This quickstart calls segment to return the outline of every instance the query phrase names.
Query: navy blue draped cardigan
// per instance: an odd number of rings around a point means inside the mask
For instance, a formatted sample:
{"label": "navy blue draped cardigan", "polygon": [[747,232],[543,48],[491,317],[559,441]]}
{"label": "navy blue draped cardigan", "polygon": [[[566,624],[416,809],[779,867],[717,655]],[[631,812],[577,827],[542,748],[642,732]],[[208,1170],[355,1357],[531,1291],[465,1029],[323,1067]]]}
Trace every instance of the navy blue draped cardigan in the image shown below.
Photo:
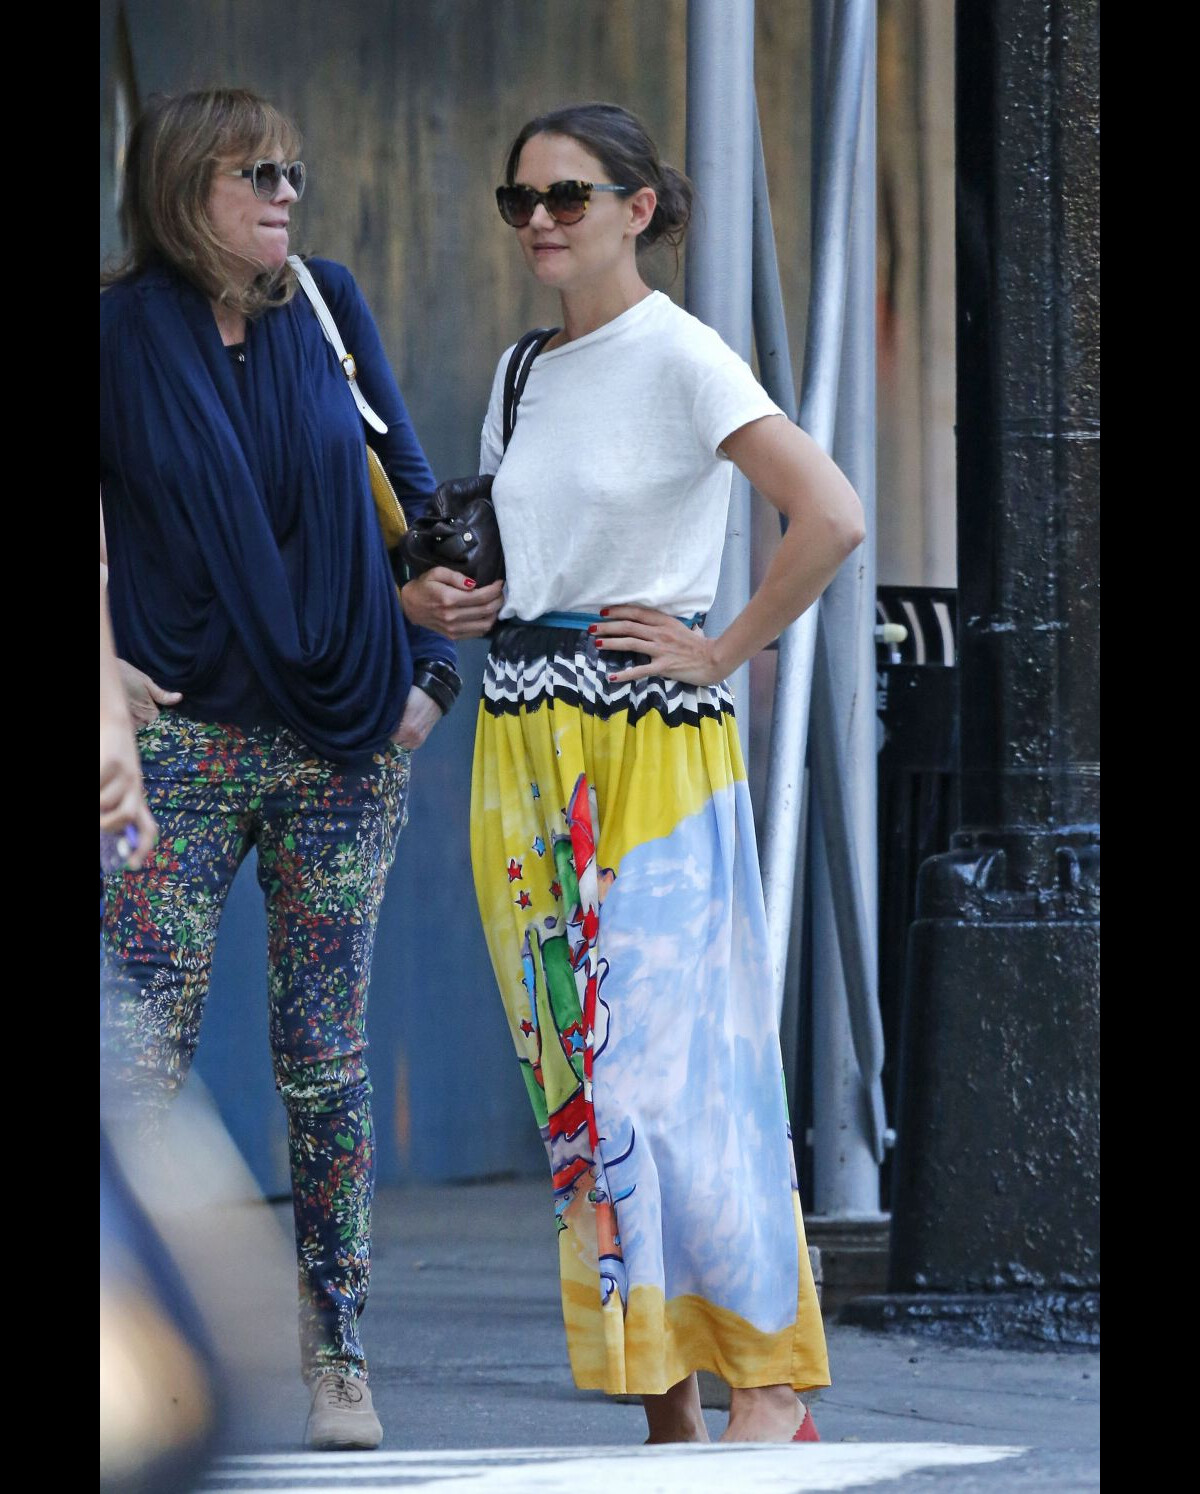
{"label": "navy blue draped cardigan", "polygon": [[165,265],[113,286],[101,295],[101,483],[109,561],[109,595],[117,652],[164,687],[183,692],[181,711],[201,720],[287,725],[319,755],[344,763],[380,749],[399,721],[417,660],[456,659],[450,640],[407,622],[399,605],[370,496],[364,436],[375,446],[410,520],[425,512],[435,486],[365,301],[346,267],[318,258],[308,262],[358,367],[359,387],[389,429],[382,437],[366,428],[332,350],[303,292],[248,324],[244,378],[236,375],[205,295]]}

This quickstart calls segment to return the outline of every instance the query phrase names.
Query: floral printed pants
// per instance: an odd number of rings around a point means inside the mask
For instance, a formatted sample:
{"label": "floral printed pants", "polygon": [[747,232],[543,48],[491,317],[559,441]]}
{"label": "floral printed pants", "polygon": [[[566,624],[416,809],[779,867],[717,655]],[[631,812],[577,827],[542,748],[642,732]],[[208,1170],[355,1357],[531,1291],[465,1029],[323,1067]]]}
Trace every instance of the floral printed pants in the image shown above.
{"label": "floral printed pants", "polygon": [[165,713],[137,734],[148,802],[159,827],[159,842],[145,868],[107,877],[104,940],[108,979],[107,1028],[113,1066],[151,1125],[187,1075],[195,1052],[220,914],[237,870],[253,845],[267,910],[269,1033],[276,1084],[286,1107],[300,1286],[300,1334],[303,1371],[310,1378],[331,1370],[366,1376],[358,1323],[367,1295],[375,1159],[366,1061],[365,1006],[375,931],[387,874],[405,816],[411,753],[393,745],[352,769],[317,757],[288,728],[241,729]]}

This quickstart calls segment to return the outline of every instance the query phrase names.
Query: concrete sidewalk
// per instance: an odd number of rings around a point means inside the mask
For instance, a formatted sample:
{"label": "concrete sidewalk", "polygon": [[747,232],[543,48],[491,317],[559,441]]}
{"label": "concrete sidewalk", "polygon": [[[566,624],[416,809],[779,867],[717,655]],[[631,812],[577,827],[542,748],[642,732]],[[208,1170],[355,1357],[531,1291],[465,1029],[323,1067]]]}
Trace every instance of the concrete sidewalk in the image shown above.
{"label": "concrete sidewalk", "polygon": [[[639,1449],[645,1433],[641,1408],[575,1389],[569,1373],[557,1292],[557,1255],[547,1183],[523,1180],[475,1185],[382,1190],[377,1201],[371,1300],[363,1323],[375,1400],[387,1435],[380,1454],[297,1456],[308,1400],[296,1374],[290,1278],[256,1304],[278,1342],[264,1391],[233,1417],[226,1458],[213,1470],[205,1489],[381,1487],[530,1490],[570,1485],[574,1494],[620,1482],[623,1494],[636,1490],[926,1488],[950,1491],[1091,1490],[1099,1487],[1099,1355],[1087,1353],[1031,1353],[950,1347],[827,1324],[834,1385],[812,1399],[821,1447],[774,1449],[754,1462],[723,1447],[710,1458],[663,1458],[664,1449]],[[418,1459],[412,1450],[543,1449],[541,1455]],[[725,1425],[722,1412],[706,1413],[714,1439]],[[279,1222],[290,1229],[290,1209],[280,1208]]]}

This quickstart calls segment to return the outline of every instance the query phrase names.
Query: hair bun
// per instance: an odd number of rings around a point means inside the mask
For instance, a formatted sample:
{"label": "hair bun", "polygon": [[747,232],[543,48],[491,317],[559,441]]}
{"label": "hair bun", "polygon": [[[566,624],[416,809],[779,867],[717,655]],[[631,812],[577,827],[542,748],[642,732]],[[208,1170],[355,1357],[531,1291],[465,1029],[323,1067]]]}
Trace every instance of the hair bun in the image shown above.
{"label": "hair bun", "polygon": [[660,183],[656,186],[657,204],[649,225],[639,237],[639,243],[646,247],[663,242],[678,250],[686,235],[690,221],[694,191],[691,181],[680,171],[664,163],[661,168]]}

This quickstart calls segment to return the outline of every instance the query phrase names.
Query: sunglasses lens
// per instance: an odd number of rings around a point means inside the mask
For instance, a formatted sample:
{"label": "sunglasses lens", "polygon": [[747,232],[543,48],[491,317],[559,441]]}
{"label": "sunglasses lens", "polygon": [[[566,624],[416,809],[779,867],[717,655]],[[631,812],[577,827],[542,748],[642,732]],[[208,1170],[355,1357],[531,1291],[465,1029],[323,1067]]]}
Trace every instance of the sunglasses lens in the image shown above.
{"label": "sunglasses lens", "polygon": [[253,191],[258,198],[270,201],[278,192],[280,181],[280,168],[276,162],[262,161],[255,164],[252,179]]}
{"label": "sunglasses lens", "polygon": [[581,220],[587,209],[589,194],[587,189],[574,182],[554,183],[548,190],[545,196],[547,209],[556,222],[566,225],[574,224]]}
{"label": "sunglasses lens", "polygon": [[297,161],[289,164],[286,171],[286,176],[288,183],[296,195],[297,200],[303,196],[306,183],[306,169],[303,162]]}
{"label": "sunglasses lens", "polygon": [[529,222],[536,207],[532,192],[524,188],[501,186],[496,193],[497,203],[502,217],[506,223],[516,228],[525,227]]}

